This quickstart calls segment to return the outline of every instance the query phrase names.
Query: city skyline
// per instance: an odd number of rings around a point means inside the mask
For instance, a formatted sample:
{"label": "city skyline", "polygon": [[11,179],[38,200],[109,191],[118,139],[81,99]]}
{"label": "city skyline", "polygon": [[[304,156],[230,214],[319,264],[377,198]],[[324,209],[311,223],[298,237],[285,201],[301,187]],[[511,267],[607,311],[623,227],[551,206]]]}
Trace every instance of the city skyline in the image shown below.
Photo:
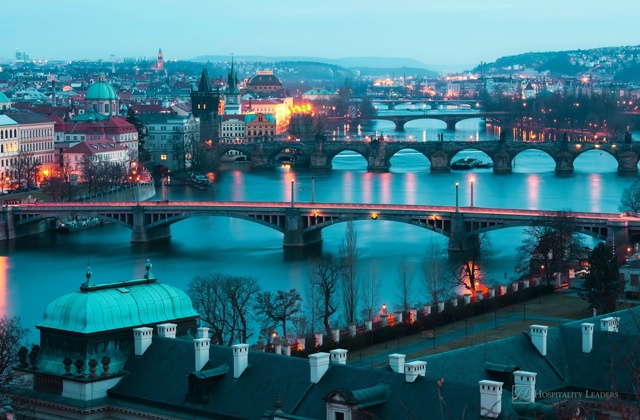
{"label": "city skyline", "polygon": [[497,0],[479,4],[470,0],[459,1],[454,9],[444,1],[391,6],[386,2],[357,0],[346,3],[328,0],[320,4],[301,4],[288,0],[280,1],[277,6],[251,0],[241,9],[229,3],[214,5],[203,0],[189,1],[184,13],[175,13],[168,1],[127,3],[121,0],[110,1],[108,8],[99,3],[82,3],[82,10],[71,10],[43,0],[32,0],[30,10],[38,10],[30,16],[28,26],[19,17],[27,11],[22,3],[5,4],[4,11],[16,19],[7,19],[0,32],[5,42],[0,50],[0,59],[12,60],[16,49],[24,51],[33,59],[108,60],[113,53],[119,60],[126,57],[153,57],[161,47],[166,59],[190,59],[206,55],[269,56],[276,57],[299,56],[332,59],[352,57],[414,58],[429,67],[441,69],[447,66],[463,69],[504,56],[536,51],[555,51],[638,45],[640,41],[629,29],[640,16],[640,9],[630,0],[606,4],[598,0],[556,2],[541,0],[532,9],[528,4]]}

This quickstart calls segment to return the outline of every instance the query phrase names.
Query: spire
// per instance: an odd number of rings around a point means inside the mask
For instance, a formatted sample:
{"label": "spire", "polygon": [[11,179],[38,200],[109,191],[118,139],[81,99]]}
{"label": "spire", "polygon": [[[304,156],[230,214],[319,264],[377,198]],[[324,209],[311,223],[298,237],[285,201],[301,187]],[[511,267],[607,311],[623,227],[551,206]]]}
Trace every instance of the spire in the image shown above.
{"label": "spire", "polygon": [[212,90],[208,73],[206,66],[205,68],[203,68],[202,74],[199,82],[198,89],[199,92],[212,92]]}

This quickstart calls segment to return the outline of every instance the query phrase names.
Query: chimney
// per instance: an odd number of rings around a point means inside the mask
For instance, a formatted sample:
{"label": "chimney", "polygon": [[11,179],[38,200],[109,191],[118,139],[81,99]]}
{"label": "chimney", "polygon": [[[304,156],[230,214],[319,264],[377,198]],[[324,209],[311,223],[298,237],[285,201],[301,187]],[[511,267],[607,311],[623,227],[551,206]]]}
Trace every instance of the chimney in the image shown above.
{"label": "chimney", "polygon": [[329,362],[330,354],[325,352],[318,352],[320,353],[311,354],[309,355],[310,367],[310,379],[312,383],[318,383],[329,368]]}
{"label": "chimney", "polygon": [[392,370],[393,371],[397,373],[404,373],[404,369],[405,359],[406,355],[402,354],[395,353],[389,355],[389,365]]}
{"label": "chimney", "polygon": [[592,349],[593,345],[593,338],[594,324],[590,323],[581,323],[582,333],[582,353],[590,353]]}
{"label": "chimney", "polygon": [[535,386],[537,373],[524,371],[514,371],[514,393],[513,395],[514,401],[520,401],[528,403],[535,403]]}
{"label": "chimney", "polygon": [[619,322],[620,318],[618,317],[608,317],[600,320],[601,324],[601,329],[602,331],[613,332],[618,332],[619,326]]}
{"label": "chimney", "polygon": [[501,413],[501,406],[503,382],[499,382],[487,380],[479,381],[481,402],[480,403],[480,414],[482,417],[493,418],[497,418]]}
{"label": "chimney", "polygon": [[530,330],[531,340],[533,344],[542,356],[546,356],[547,352],[547,331],[548,327],[540,325],[531,325]]}
{"label": "chimney", "polygon": [[239,378],[248,366],[248,352],[249,346],[246,344],[237,344],[232,346],[233,352],[233,366],[234,378]]}
{"label": "chimney", "polygon": [[334,350],[330,350],[331,363],[334,364],[346,364],[348,350],[342,349],[332,349]]}
{"label": "chimney", "polygon": [[412,361],[414,362],[409,362],[405,364],[404,368],[405,376],[405,381],[409,383],[413,383],[418,376],[425,376],[426,368],[426,361]]}
{"label": "chimney", "polygon": [[209,356],[210,340],[209,338],[194,338],[195,360],[195,371],[201,371],[204,366],[206,365],[209,360]]}
{"label": "chimney", "polygon": [[161,324],[157,325],[157,332],[159,337],[171,338],[175,338],[176,336],[176,332],[177,324],[169,323],[164,323],[166,324]]}
{"label": "chimney", "polygon": [[148,327],[133,328],[134,336],[134,351],[137,356],[143,355],[150,345],[151,346],[153,329]]}
{"label": "chimney", "polygon": [[195,338],[208,338],[209,336],[209,328],[205,327],[201,327],[197,328],[197,337]]}

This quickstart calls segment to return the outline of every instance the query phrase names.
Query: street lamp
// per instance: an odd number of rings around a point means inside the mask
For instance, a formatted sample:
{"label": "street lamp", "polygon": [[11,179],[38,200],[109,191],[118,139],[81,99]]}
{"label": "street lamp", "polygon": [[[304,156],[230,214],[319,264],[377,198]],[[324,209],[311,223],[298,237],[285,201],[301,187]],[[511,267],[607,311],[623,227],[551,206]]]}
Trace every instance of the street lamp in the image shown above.
{"label": "street lamp", "polygon": [[312,175],[311,186],[311,202],[314,203],[315,201],[315,180],[313,176]]}
{"label": "street lamp", "polygon": [[295,180],[293,177],[291,180],[291,208],[295,207],[294,206],[294,186]]}
{"label": "street lamp", "polygon": [[470,207],[473,207],[474,205],[474,183],[475,179],[473,178],[471,178],[470,183]]}
{"label": "street lamp", "polygon": [[456,182],[455,187],[456,188],[455,193],[456,194],[455,201],[455,212],[458,212],[459,210],[459,184],[460,183]]}

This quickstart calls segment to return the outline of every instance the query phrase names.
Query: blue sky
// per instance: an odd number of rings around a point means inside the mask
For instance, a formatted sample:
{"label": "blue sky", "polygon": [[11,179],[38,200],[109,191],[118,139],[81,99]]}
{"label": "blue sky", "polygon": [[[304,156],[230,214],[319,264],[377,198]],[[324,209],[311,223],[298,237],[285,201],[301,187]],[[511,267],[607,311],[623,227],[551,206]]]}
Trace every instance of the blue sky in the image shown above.
{"label": "blue sky", "polygon": [[482,61],[493,61],[501,56],[532,51],[546,51],[640,44],[640,31],[636,30],[640,17],[640,3],[636,0],[456,0],[407,0],[403,2],[384,0],[261,0],[226,1],[210,0],[109,0],[100,2],[76,0],[22,0],[3,3],[0,9],[2,20],[0,27],[0,59],[12,59],[16,48],[25,51],[33,58],[70,59],[109,59],[111,54],[121,57],[153,56],[161,46],[166,59],[186,59],[205,54],[228,55],[306,56],[333,58],[361,56],[400,57],[412,58],[433,65],[474,65]]}

